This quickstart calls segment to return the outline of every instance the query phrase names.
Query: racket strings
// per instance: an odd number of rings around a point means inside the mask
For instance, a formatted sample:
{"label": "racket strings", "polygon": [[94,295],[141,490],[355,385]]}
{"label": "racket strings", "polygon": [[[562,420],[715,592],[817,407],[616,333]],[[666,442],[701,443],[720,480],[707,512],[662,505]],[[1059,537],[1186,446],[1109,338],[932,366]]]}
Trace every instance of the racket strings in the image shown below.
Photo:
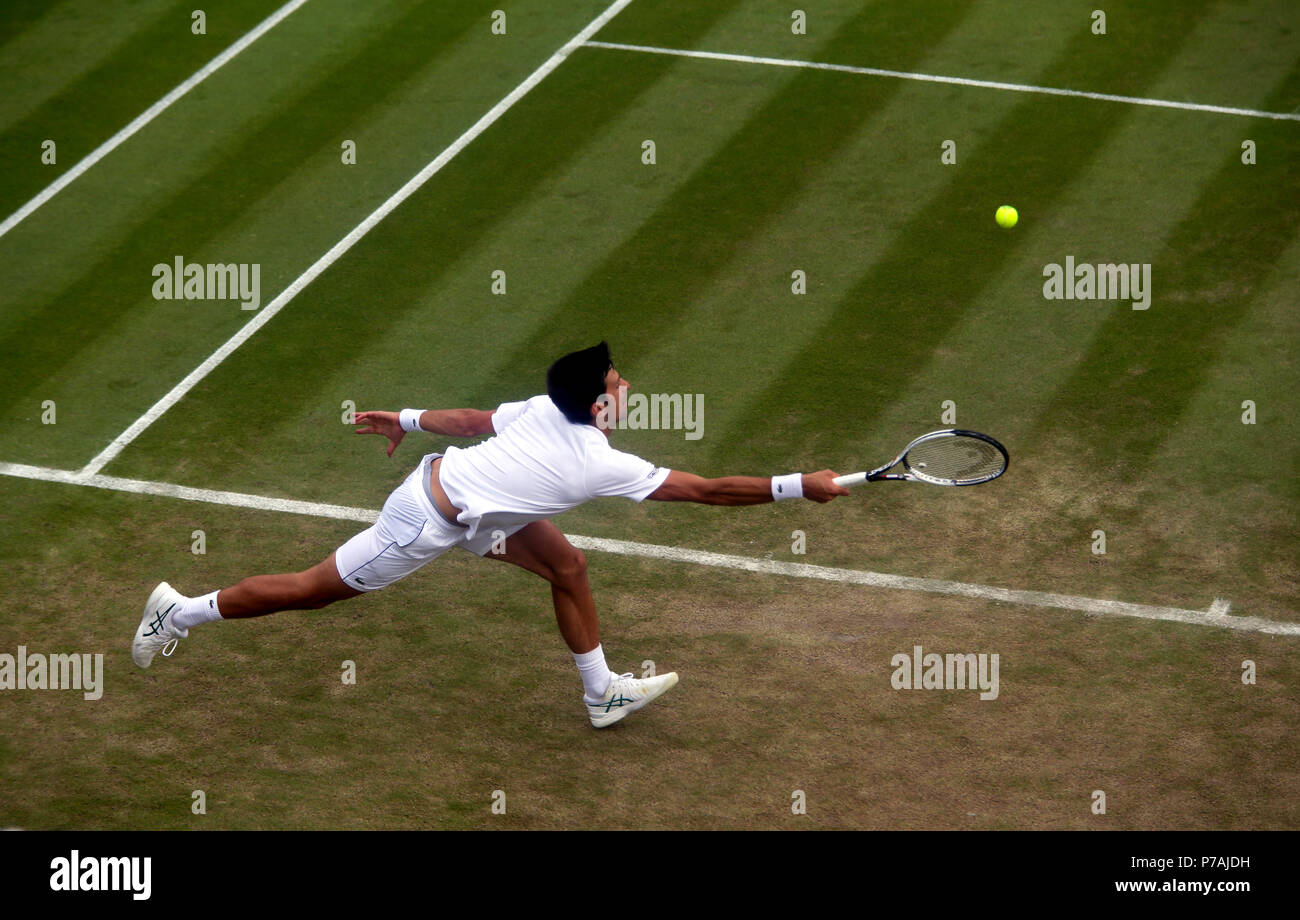
{"label": "racket strings", "polygon": [[960,482],[982,481],[999,475],[1005,467],[1005,458],[996,446],[980,439],[962,436],[952,436],[922,442],[911,449],[905,457],[905,464],[915,474],[922,477]]}

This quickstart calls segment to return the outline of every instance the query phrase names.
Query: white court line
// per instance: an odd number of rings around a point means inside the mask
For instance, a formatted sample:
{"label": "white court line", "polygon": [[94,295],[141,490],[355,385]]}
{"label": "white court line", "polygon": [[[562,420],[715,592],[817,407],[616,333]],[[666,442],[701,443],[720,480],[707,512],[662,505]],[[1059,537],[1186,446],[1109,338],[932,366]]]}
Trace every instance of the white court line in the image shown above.
{"label": "white court line", "polygon": [[[569,534],[568,539],[579,549],[776,575],[995,601],[1025,606],[1071,610],[1099,616],[1130,617],[1277,635],[1300,636],[1300,622],[1273,621],[1261,618],[1228,616],[1229,602],[1216,598],[1208,611],[1201,611],[1014,589],[736,556],[674,547]],[[0,475],[223,505],[369,523],[376,521],[379,512],[360,508],[267,497],[9,463],[0,463]]]}
{"label": "white court line", "polygon": [[1250,109],[1137,97],[992,81],[787,59],[595,41],[587,41],[586,47],[600,48],[741,63],[812,69],[864,75],[1028,93],[1081,98],[1138,105],[1289,121],[1300,121],[1300,114],[1270,112]]}
{"label": "white court line", "polygon": [[84,475],[93,475],[114,459],[130,443],[181,399],[200,381],[271,319],[300,292],[450,161],[461,151],[561,64],[568,56],[633,0],[616,0],[609,7],[572,38],[426,166],[314,263],[225,343],[159,400],[82,469]]}
{"label": "white court line", "polygon": [[291,0],[271,15],[203,67],[177,86],[63,174],[37,195],[0,223],[0,238],[6,233],[155,118],[192,89],[236,56],[272,28],[309,0]]}

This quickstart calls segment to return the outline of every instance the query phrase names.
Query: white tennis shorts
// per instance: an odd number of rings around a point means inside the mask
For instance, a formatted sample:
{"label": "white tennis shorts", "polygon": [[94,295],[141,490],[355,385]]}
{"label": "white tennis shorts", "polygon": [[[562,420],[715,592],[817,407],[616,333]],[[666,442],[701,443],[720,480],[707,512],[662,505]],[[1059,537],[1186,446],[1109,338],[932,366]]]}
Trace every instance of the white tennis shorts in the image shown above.
{"label": "white tennis shorts", "polygon": [[429,465],[442,454],[429,454],[387,499],[376,523],[350,539],[336,550],[335,561],[340,577],[350,586],[361,591],[373,591],[396,582],[456,546],[481,556],[488,553],[495,542],[518,531],[524,524],[499,527],[480,533],[472,540],[465,540],[466,527],[448,520],[434,505],[425,487]]}

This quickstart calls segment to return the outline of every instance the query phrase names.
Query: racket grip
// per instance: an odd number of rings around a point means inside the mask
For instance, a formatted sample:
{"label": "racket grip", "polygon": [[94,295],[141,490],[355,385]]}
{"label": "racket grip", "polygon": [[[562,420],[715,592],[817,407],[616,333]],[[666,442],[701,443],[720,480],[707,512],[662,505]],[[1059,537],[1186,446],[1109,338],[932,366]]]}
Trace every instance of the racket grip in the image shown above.
{"label": "racket grip", "polygon": [[858,473],[848,474],[836,477],[832,480],[835,484],[844,487],[851,487],[859,485],[867,481],[867,472],[860,472]]}

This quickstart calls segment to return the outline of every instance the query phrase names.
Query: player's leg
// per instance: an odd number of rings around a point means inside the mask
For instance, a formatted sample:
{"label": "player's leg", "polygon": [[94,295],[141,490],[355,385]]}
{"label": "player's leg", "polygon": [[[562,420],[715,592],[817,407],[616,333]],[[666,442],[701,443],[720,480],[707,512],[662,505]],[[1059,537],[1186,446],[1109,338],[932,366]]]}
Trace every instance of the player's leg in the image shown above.
{"label": "player's leg", "polygon": [[532,522],[506,539],[503,553],[488,552],[485,557],[514,564],[540,576],[550,583],[557,624],[567,645],[575,655],[590,652],[599,646],[599,627],[595,604],[587,577],[587,566],[584,554],[570,543],[556,526],[548,520]]}
{"label": "player's leg", "polygon": [[281,611],[319,609],[339,600],[353,597],[364,592],[346,584],[339,573],[334,552],[324,560],[311,568],[296,573],[252,576],[244,579],[233,586],[217,592],[216,605],[222,619],[251,618]]}
{"label": "player's leg", "polygon": [[148,667],[157,652],[187,636],[190,628],[212,620],[250,618],[280,611],[319,609],[338,600],[379,589],[410,574],[460,541],[460,531],[428,516],[411,483],[418,470],[390,494],[375,524],[351,538],[319,564],[298,573],[250,576],[231,587],[197,597],[187,597],[163,582],[152,592],[132,645],[133,659],[140,667]]}
{"label": "player's leg", "polygon": [[598,617],[588,579],[585,555],[570,543],[554,524],[544,520],[534,522],[508,536],[501,553],[485,552],[484,556],[520,566],[550,582],[557,624],[573,655],[584,685],[584,701],[592,724],[598,728],[608,727],[653,700],[677,683],[676,672],[640,679],[630,674],[619,675],[608,668],[599,639]]}
{"label": "player's leg", "polygon": [[319,609],[335,601],[353,597],[363,592],[348,585],[340,576],[336,563],[336,553],[332,553],[324,561],[301,572],[251,576],[230,587],[195,597],[184,596],[164,581],[155,588],[146,605],[144,617],[133,641],[133,659],[140,667],[148,667],[157,651],[164,650],[174,640],[188,637],[189,629],[200,624],[217,620],[251,618],[281,611]]}
{"label": "player's leg", "polygon": [[319,609],[335,601],[354,596],[362,592],[349,586],[340,576],[332,553],[326,560],[302,572],[248,577],[231,587],[197,597],[186,597],[163,581],[151,595],[132,645],[133,659],[140,667],[148,667],[157,651],[163,650],[175,640],[186,638],[191,627],[220,619],[248,618],[288,610]]}

